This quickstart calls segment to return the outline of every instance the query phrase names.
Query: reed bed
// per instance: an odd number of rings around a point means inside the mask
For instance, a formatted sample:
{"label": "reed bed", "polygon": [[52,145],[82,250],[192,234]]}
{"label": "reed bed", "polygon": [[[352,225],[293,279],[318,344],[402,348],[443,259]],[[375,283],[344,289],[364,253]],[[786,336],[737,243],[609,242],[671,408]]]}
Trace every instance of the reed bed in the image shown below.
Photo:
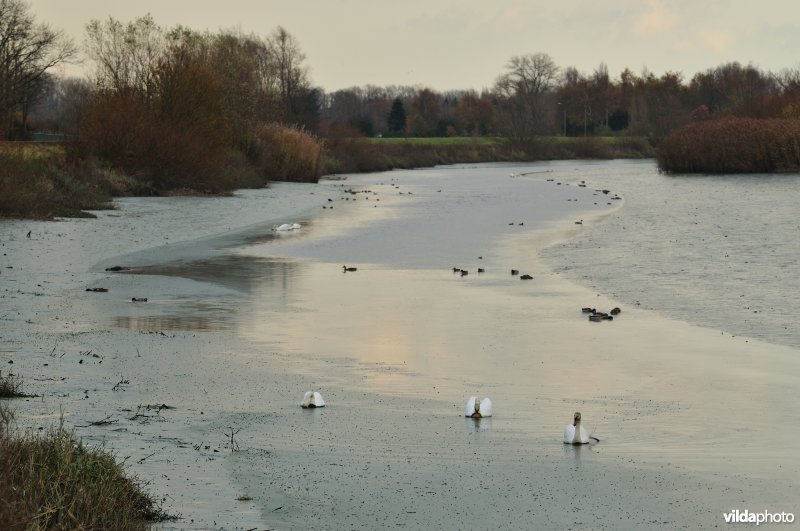
{"label": "reed bed", "polygon": [[322,146],[319,140],[313,135],[298,127],[292,127],[276,124],[265,124],[256,129],[256,149],[253,157],[257,170],[266,180],[300,182],[317,182],[321,174],[322,162]]}
{"label": "reed bed", "polygon": [[795,172],[800,171],[800,119],[766,119],[730,118],[692,124],[671,134],[658,146],[657,159],[660,170],[670,173],[696,173],[719,174]]}

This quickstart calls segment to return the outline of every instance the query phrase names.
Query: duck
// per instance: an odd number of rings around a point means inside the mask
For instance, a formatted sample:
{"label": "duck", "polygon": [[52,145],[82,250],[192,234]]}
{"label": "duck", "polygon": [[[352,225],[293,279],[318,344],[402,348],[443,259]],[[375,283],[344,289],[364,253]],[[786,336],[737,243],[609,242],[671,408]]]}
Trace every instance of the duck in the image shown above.
{"label": "duck", "polygon": [[325,406],[325,402],[323,398],[319,392],[311,391],[305,392],[303,400],[301,404],[302,408],[312,408],[323,407]]}
{"label": "duck", "polygon": [[357,271],[357,267],[353,267],[343,266],[343,272],[353,272]]}
{"label": "duck", "polygon": [[599,442],[597,438],[590,436],[585,429],[581,425],[581,412],[575,412],[573,424],[565,426],[564,435],[564,444],[589,444],[592,440]]}
{"label": "duck", "polygon": [[469,398],[466,404],[465,412],[465,416],[479,419],[485,417],[492,417],[492,401],[487,397],[479,401],[475,395]]}

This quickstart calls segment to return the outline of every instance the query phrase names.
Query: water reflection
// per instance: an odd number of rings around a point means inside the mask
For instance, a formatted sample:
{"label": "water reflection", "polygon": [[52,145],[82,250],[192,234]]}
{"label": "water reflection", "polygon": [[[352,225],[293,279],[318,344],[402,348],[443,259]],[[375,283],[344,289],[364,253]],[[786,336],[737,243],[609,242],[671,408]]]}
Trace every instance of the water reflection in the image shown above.
{"label": "water reflection", "polygon": [[302,418],[303,418],[305,422],[312,424],[318,422],[321,418],[323,414],[324,408],[301,408],[298,404],[298,408],[301,409]]}
{"label": "water reflection", "polygon": [[473,433],[477,433],[490,430],[492,426],[492,417],[476,418],[465,417],[465,426],[468,432]]}
{"label": "water reflection", "polygon": [[230,329],[232,325],[224,320],[194,315],[175,316],[173,315],[165,315],[155,316],[152,315],[148,316],[118,316],[113,319],[113,323],[115,327],[141,331],[160,331],[169,330],[192,331],[215,332]]}
{"label": "water reflection", "polygon": [[291,281],[301,273],[302,263],[279,259],[230,255],[202,260],[144,266],[130,272],[134,274],[142,274],[181,277],[203,282],[210,282],[238,291],[250,293],[257,287],[262,290],[266,287],[284,297]]}
{"label": "water reflection", "polygon": [[572,458],[577,463],[581,462],[582,457],[587,457],[597,452],[592,448],[597,443],[583,444],[572,444],[562,443],[564,454],[566,458]]}
{"label": "water reflection", "polygon": [[[117,277],[122,280],[124,274],[159,276],[167,278],[158,281],[159,297],[158,304],[136,307],[124,307],[134,315],[119,315],[112,319],[113,326],[140,330],[178,330],[217,331],[234,329],[244,320],[249,318],[247,309],[256,305],[265,312],[260,317],[300,311],[294,304],[293,292],[305,269],[302,263],[273,259],[245,257],[232,255],[201,260],[180,262],[138,267]],[[169,279],[188,279],[196,282],[177,281]],[[251,300],[255,295],[260,300]]]}

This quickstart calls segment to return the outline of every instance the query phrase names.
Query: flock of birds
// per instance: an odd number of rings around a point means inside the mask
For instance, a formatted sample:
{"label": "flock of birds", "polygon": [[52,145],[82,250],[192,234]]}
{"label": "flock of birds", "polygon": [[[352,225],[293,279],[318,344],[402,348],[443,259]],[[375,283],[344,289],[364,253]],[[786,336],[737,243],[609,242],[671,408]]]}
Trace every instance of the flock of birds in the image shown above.
{"label": "flock of birds", "polygon": [[[572,424],[568,424],[565,428],[564,435],[564,443],[577,445],[584,444],[589,444],[593,442],[599,442],[598,438],[591,436],[581,424],[581,412],[575,412]],[[472,418],[476,420],[493,416],[493,408],[491,399],[487,397],[480,399],[476,396],[471,396],[468,400],[465,407],[465,417]],[[326,404],[321,394],[317,391],[310,390],[305,392],[301,405],[303,409],[312,409],[324,407]]]}
{"label": "flock of birds", "polygon": [[589,314],[589,321],[598,322],[607,320],[609,321],[614,319],[614,317],[621,313],[621,309],[618,307],[613,308],[608,312],[598,312],[595,308],[587,307],[582,308],[582,313]]}
{"label": "flock of birds", "polygon": [[[599,442],[598,438],[591,436],[581,424],[581,412],[575,412],[572,423],[565,426],[563,443],[578,445]],[[472,395],[467,401],[465,408],[465,417],[479,419],[493,416],[493,408],[491,399],[487,397],[480,399]],[[317,391],[310,390],[305,392],[301,404],[301,408],[310,409],[325,407],[326,403],[321,394]],[[583,308],[581,312],[590,314],[589,321],[613,320],[613,317],[622,311],[617,307],[607,313],[598,311],[593,308]],[[297,223],[286,223],[279,225],[273,226],[272,230],[278,232],[294,231],[300,229],[301,225]],[[532,276],[528,274],[522,274],[516,269],[511,269],[511,276],[517,276],[522,280],[532,280]],[[452,272],[463,277],[469,274],[468,270],[453,266]],[[343,265],[343,273],[357,271],[357,268]],[[361,192],[350,189],[345,192],[355,195]],[[479,274],[485,272],[485,268],[477,268]],[[598,190],[605,194],[609,194],[609,190]],[[585,187],[583,180],[579,186]],[[583,220],[581,220],[575,224],[582,224]],[[616,196],[611,199],[621,199]],[[524,225],[521,221],[518,225]],[[395,188],[400,188],[393,184]]]}
{"label": "flock of birds", "polygon": [[[519,270],[515,269],[510,270],[512,276],[518,276],[522,280],[530,280],[534,278],[530,275],[526,274],[519,275]],[[458,274],[463,277],[469,274],[468,270],[457,267],[453,267],[452,270],[454,274]],[[485,268],[481,268],[477,268],[477,274],[485,273]]]}

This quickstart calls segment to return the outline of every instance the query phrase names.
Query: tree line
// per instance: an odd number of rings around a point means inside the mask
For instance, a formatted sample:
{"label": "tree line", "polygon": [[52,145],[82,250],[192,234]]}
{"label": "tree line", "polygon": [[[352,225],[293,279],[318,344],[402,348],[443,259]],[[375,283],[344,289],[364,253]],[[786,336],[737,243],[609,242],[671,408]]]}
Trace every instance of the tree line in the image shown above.
{"label": "tree line", "polygon": [[265,37],[236,31],[203,32],[182,26],[164,28],[148,15],[126,23],[111,18],[89,22],[81,49],[95,67],[89,79],[64,78],[53,73],[56,66],[79,57],[79,48],[61,32],[36,22],[24,0],[0,0],[0,114],[4,119],[0,139],[26,139],[31,129],[47,129],[80,138],[87,155],[94,156],[152,185],[154,189],[187,186],[221,190],[236,184],[257,184],[271,178],[316,179],[321,171],[323,147],[343,138],[363,136],[496,136],[523,142],[542,135],[595,136],[614,134],[644,136],[656,144],[674,130],[693,122],[722,117],[800,118],[800,69],[788,69],[775,73],[734,62],[711,68],[685,80],[681,73],[668,71],[659,76],[647,70],[636,74],[628,68],[613,78],[604,63],[588,74],[571,67],[561,67],[545,52],[510,57],[491,87],[480,90],[439,91],[419,86],[358,87],[328,92],[312,84],[299,42],[281,26]]}
{"label": "tree line", "polygon": [[693,122],[715,118],[739,117],[760,118],[800,118],[800,69],[786,69],[778,73],[766,72],[754,66],[731,62],[697,73],[687,82],[679,72],[668,71],[659,76],[645,69],[638,75],[627,68],[613,79],[604,63],[588,75],[573,67],[559,68],[548,54],[539,53],[512,57],[492,88],[478,92],[471,90],[440,92],[418,87],[356,87],[325,94],[321,121],[323,129],[346,126],[365,135],[450,136],[490,135],[521,139],[544,135],[589,136],[620,134],[649,137],[655,144],[673,131]]}

